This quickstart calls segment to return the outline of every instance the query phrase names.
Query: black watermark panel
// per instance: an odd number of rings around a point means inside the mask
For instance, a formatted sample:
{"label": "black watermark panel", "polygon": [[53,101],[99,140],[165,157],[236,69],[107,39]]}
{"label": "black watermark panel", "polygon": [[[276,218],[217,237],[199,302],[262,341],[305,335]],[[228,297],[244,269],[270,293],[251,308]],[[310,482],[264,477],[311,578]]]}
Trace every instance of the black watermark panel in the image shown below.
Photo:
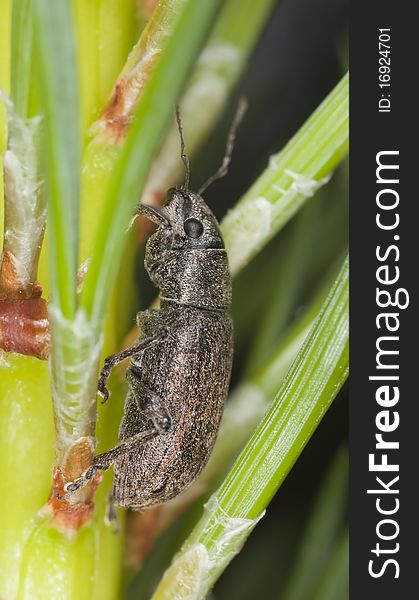
{"label": "black watermark panel", "polygon": [[419,150],[417,141],[419,130],[416,64],[419,54],[416,45],[418,37],[413,3],[398,3],[387,0],[372,0],[361,2],[354,0],[352,8],[350,65],[351,69],[350,112],[351,295],[350,460],[350,598],[390,599],[415,597],[418,570],[416,549],[419,538],[417,485],[419,446],[419,332],[417,295],[419,227],[418,210]]}

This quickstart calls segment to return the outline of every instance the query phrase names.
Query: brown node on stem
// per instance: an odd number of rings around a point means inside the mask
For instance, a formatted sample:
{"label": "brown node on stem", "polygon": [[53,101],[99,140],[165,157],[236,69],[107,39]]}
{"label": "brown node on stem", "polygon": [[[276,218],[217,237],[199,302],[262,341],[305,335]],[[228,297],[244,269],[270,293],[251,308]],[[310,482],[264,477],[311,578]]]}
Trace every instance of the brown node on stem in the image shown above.
{"label": "brown node on stem", "polygon": [[98,472],[90,483],[70,496],[66,496],[65,484],[74,480],[87,470],[92,463],[95,454],[92,438],[86,436],[78,439],[69,449],[61,466],[54,469],[53,478],[53,485],[49,499],[43,513],[50,515],[54,524],[61,530],[70,535],[74,534],[84,525],[90,522],[94,507],[93,499],[96,490],[102,479],[102,475]]}
{"label": "brown node on stem", "polygon": [[8,250],[4,250],[1,256],[0,265],[0,300],[7,299],[27,299],[36,297],[40,297],[42,293],[42,289],[39,283],[27,280],[23,281],[19,278],[18,271],[13,253]]}
{"label": "brown node on stem", "polygon": [[109,102],[105,108],[101,116],[99,121],[105,124],[105,132],[115,143],[122,143],[125,138],[127,128],[131,120],[131,115],[124,114],[124,95],[126,87],[126,82],[124,78],[120,78],[115,85],[113,94]]}
{"label": "brown node on stem", "polygon": [[140,18],[145,19],[149,19],[155,8],[157,4],[158,0],[138,0],[138,11]]}
{"label": "brown node on stem", "polygon": [[125,140],[127,131],[133,117],[136,105],[144,87],[149,79],[157,58],[160,53],[159,49],[152,48],[144,52],[133,68],[127,73],[119,77],[116,83],[111,97],[107,105],[101,115],[92,128],[92,133],[102,135],[111,143],[122,144]]}
{"label": "brown node on stem", "polygon": [[6,352],[15,352],[20,354],[32,356],[44,360],[48,358],[50,347],[50,333],[48,317],[47,303],[44,299],[40,297],[40,287],[34,287],[37,296],[26,299],[0,299],[0,349]]}
{"label": "brown node on stem", "polygon": [[1,256],[0,269],[0,350],[32,356],[44,360],[48,359],[50,347],[50,332],[47,303],[42,297],[42,288],[39,282],[27,280],[21,281],[16,267],[14,255],[8,250],[4,250]]}

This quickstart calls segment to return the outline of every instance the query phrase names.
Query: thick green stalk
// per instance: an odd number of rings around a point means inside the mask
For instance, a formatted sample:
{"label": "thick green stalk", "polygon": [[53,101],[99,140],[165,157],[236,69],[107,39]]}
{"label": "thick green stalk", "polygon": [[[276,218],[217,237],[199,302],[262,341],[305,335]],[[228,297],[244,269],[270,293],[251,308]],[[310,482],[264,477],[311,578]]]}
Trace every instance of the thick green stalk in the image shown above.
{"label": "thick green stalk", "polygon": [[[10,87],[10,60],[11,38],[11,0],[0,0],[0,87],[5,93],[9,93]],[[6,147],[7,137],[6,107],[0,101],[0,153],[1,155]],[[3,176],[2,169],[0,169],[0,199],[3,198]],[[3,209],[1,201],[0,203],[0,223],[2,222],[3,216]],[[0,236],[2,235],[0,226]]]}
{"label": "thick green stalk", "polygon": [[251,259],[291,218],[308,198],[328,180],[333,171],[348,152],[348,75],[346,75],[305,123],[297,133],[277,155],[272,156],[268,167],[240,200],[236,206],[228,212],[221,224],[221,228],[229,255],[231,271],[235,274],[248,263]]}
{"label": "thick green stalk", "polygon": [[[111,176],[122,151],[138,102],[153,76],[162,54],[170,38],[174,37],[174,30],[180,14],[185,10],[186,0],[160,0],[151,18],[119,72],[116,79],[107,91],[107,97],[102,98],[102,105],[95,105],[95,120],[88,130],[88,140],[84,150],[82,174],[82,203],[86,206],[81,225],[82,230],[80,251],[82,260],[91,258],[99,224],[105,210],[104,199],[108,195]],[[92,7],[82,3],[78,12],[92,11]],[[83,41],[91,32],[84,33],[84,26],[81,31]],[[143,164],[143,158],[140,162],[137,155],[137,165]],[[99,53],[95,61],[100,62]],[[98,96],[100,90],[95,88]],[[178,70],[178,64],[173,67]],[[81,0],[77,0],[78,7]]]}
{"label": "thick green stalk", "polygon": [[113,83],[118,75],[135,40],[136,26],[135,11],[136,0],[88,0],[71,0],[73,9],[76,43],[78,54],[78,71],[80,98],[80,115],[81,129],[84,139],[90,139],[89,128],[98,116],[109,96]]}
{"label": "thick green stalk", "polygon": [[[110,600],[117,597],[121,573],[121,558],[122,536],[117,536],[104,521],[106,503],[112,476],[108,473],[96,496],[96,508],[92,524],[73,540],[51,527],[48,513],[41,516],[38,511],[46,503],[51,487],[51,475],[54,462],[54,419],[50,397],[50,385],[47,362],[24,356],[0,354],[0,418],[6,434],[1,437],[0,452],[3,459],[0,463],[0,473],[3,489],[0,499],[0,565],[0,596],[7,598],[31,599],[35,597],[54,598],[58,595],[79,600]],[[11,32],[10,2],[0,0],[0,86],[7,92],[9,87]],[[125,386],[117,389],[113,386],[113,401],[103,414],[98,427],[99,448],[110,447],[115,444],[116,432],[115,423],[119,423]],[[118,33],[123,40],[123,48],[117,51],[103,40],[95,40],[101,43],[102,79],[109,75],[105,68],[112,64],[116,55],[125,53],[129,40],[119,22]],[[105,332],[109,344],[108,351],[115,351],[115,320],[120,324],[124,320],[115,317]],[[126,267],[119,280],[128,298],[132,287],[131,274]],[[41,280],[44,290],[48,287],[48,275],[45,260],[41,260]],[[4,107],[0,101],[0,148],[3,152]],[[114,72],[106,85],[110,90]],[[96,80],[97,72],[92,72],[90,80]],[[89,64],[85,51],[80,55]],[[24,88],[26,82],[15,79]],[[113,55],[106,60],[106,51]],[[93,92],[91,87],[82,92]],[[128,22],[132,28],[133,16]]]}
{"label": "thick green stalk", "polygon": [[153,600],[174,598],[203,598],[232,559],[240,550],[247,537],[264,513],[265,509],[297,459],[344,382],[348,372],[348,261],[346,260],[338,277],[308,338],[294,363],[275,400],[224,481],[205,507],[204,515],[194,529],[170,568],[166,572],[154,595]]}
{"label": "thick green stalk", "polygon": [[2,483],[2,492],[0,496],[0,590],[0,598],[17,598],[22,555],[28,528],[34,516],[47,499],[51,483],[51,470],[54,458],[54,429],[48,369],[48,364],[35,358],[14,354],[0,356],[0,418],[4,432],[0,438],[0,479]]}
{"label": "thick green stalk", "polygon": [[4,238],[3,251],[0,261],[0,297],[12,299],[32,297],[37,276],[38,261],[46,222],[46,204],[39,171],[39,141],[40,117],[29,119],[28,100],[31,78],[30,66],[32,47],[32,0],[17,0],[13,3],[12,14],[11,64],[13,76],[10,81],[11,93],[10,99],[0,96],[0,100],[7,106],[8,140],[2,163],[4,176]]}

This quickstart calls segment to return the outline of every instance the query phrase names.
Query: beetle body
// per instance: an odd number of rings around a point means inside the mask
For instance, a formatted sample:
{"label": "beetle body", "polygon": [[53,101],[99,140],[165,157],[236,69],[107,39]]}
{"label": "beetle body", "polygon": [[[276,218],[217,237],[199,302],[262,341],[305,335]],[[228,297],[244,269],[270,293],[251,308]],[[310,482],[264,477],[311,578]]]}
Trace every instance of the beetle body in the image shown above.
{"label": "beetle body", "polygon": [[135,346],[106,358],[98,383],[98,390],[105,402],[109,395],[106,384],[113,366],[130,356],[131,360],[127,373],[129,389],[120,430],[119,444],[115,448],[95,456],[92,464],[81,477],[65,485],[65,489],[70,495],[88,483],[98,470],[104,470],[113,465],[115,473],[111,504],[138,510],[171,499],[189,486],[206,464],[216,439],[230,380],[233,350],[233,326],[228,312],[231,302],[231,283],[227,255],[217,221],[201,196],[184,189],[171,189],[166,207],[140,206],[140,211],[158,224],[157,230],[149,239],[146,247],[145,266],[152,280],[160,290],[160,310],[145,310],[136,317],[141,332]]}
{"label": "beetle body", "polygon": [[[146,406],[150,400],[147,396],[148,389],[161,400],[170,416],[171,424],[169,429],[117,459],[114,466],[115,473],[113,499],[116,504],[128,508],[138,509],[168,500],[181,492],[195,479],[207,462],[215,441],[228,389],[231,371],[233,348],[232,321],[227,311],[231,301],[231,285],[226,252],[216,220],[199,195],[175,189],[164,211],[167,221],[159,223],[158,231],[149,239],[146,251],[145,265],[152,279],[160,288],[161,301],[160,310],[140,312],[137,319],[141,331],[139,341],[158,338],[163,333],[162,341],[151,345],[137,355],[133,355],[127,373],[129,388],[120,434],[121,442],[152,426]],[[183,224],[193,218],[204,227],[199,237],[188,237]]]}
{"label": "beetle body", "polygon": [[183,491],[197,476],[207,462],[215,441],[228,388],[231,362],[231,321],[227,314],[217,315],[197,308],[179,307],[166,307],[161,310],[163,321],[170,326],[171,335],[170,342],[155,346],[138,358],[133,358],[129,369],[131,391],[128,395],[120,433],[121,441],[151,426],[146,414],[138,409],[138,401],[143,402],[142,383],[137,392],[134,378],[138,375],[147,380],[148,386],[157,392],[164,402],[172,421],[170,430],[137,447],[116,461],[114,467],[115,472],[113,498],[116,504],[128,508],[138,509],[168,500]]}
{"label": "beetle body", "polygon": [[[167,204],[163,207],[140,204],[139,211],[159,226],[146,245],[145,266],[152,281],[160,290],[160,310],[147,310],[136,315],[141,334],[134,346],[106,358],[98,383],[98,392],[105,402],[109,395],[106,384],[113,367],[127,358],[131,358],[127,373],[129,388],[117,447],[95,456],[92,464],[79,478],[64,485],[68,497],[92,480],[98,470],[105,470],[114,465],[114,483],[110,504],[138,510],[148,506],[165,502],[185,490],[201,472],[207,462],[215,442],[229,386],[233,353],[233,328],[229,310],[231,303],[231,282],[227,255],[219,226],[213,214],[200,195],[189,190],[189,162],[186,155],[179,112],[177,118],[181,142],[181,157],[185,165],[186,179],[183,187],[169,190]],[[226,153],[220,168],[201,188],[200,193],[215,180],[226,175],[236,130],[247,105],[241,100],[227,140]]]}

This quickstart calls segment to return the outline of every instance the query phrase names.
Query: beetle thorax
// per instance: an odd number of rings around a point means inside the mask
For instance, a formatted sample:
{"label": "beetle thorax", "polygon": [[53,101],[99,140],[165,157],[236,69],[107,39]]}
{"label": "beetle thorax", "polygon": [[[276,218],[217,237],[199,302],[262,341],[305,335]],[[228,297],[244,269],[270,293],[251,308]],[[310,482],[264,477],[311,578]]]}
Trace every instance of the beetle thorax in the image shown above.
{"label": "beetle thorax", "polygon": [[213,310],[228,309],[231,304],[231,285],[226,250],[190,250],[188,251],[172,251],[158,270],[158,279],[156,283],[160,289],[160,296],[162,300],[170,300],[184,306],[193,306],[199,308]]}

